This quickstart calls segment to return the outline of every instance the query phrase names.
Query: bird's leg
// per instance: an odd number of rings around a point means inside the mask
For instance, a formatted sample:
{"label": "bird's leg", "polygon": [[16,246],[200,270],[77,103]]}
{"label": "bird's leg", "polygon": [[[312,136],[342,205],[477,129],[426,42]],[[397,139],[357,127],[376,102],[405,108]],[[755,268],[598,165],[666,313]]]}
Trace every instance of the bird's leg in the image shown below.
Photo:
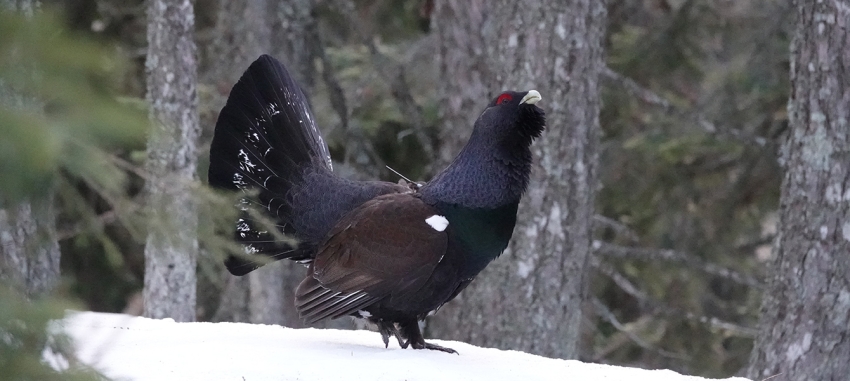
{"label": "bird's leg", "polygon": [[393,333],[394,335],[397,340],[399,345],[402,349],[406,349],[408,346],[408,342],[404,340],[400,332],[395,325],[394,323],[393,325],[394,328]]}
{"label": "bird's leg", "polygon": [[374,322],[378,325],[378,329],[381,334],[385,347],[388,347],[389,339],[390,335],[393,335],[398,341],[400,348],[406,349],[408,345],[407,342],[404,342],[398,329],[394,323],[381,320]]}
{"label": "bird's leg", "polygon": [[411,320],[399,323],[401,334],[407,338],[407,343],[414,349],[425,349],[442,351],[442,352],[458,354],[458,352],[450,348],[444,347],[438,345],[425,342],[420,330],[417,319]]}

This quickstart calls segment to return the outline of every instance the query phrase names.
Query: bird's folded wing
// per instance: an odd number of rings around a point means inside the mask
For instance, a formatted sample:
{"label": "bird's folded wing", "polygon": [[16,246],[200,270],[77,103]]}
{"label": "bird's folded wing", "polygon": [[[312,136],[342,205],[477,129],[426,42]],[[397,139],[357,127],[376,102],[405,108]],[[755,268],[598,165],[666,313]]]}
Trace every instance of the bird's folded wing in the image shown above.
{"label": "bird's folded wing", "polygon": [[327,239],[320,247],[312,266],[312,276],[300,285],[296,297],[296,305],[302,317],[309,321],[349,314],[385,297],[404,298],[406,294],[418,291],[426,282],[445,253],[448,240],[445,227],[428,220],[439,213],[413,194],[388,194],[368,201],[343,217],[330,232]]}

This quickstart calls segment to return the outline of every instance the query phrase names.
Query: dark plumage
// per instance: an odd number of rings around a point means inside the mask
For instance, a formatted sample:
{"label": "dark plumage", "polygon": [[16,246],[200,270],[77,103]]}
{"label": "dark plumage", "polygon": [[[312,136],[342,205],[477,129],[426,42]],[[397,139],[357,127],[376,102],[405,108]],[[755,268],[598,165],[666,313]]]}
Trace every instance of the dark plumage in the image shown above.
{"label": "dark plumage", "polygon": [[[319,133],[304,95],[282,65],[266,54],[253,63],[233,89],[217,123],[210,155],[209,181],[213,187],[246,192],[240,206],[243,212],[235,227],[235,239],[245,245],[246,254],[228,258],[225,265],[234,275],[244,275],[268,261],[256,259],[258,254],[275,259],[291,259],[309,263],[309,272],[297,289],[295,305],[301,317],[309,322],[349,315],[366,318],[377,324],[386,345],[390,336],[395,336],[402,347],[435,349],[449,352],[453,350],[424,342],[417,322],[459,294],[487,264],[504,251],[514,228],[518,203],[527,185],[532,160],[529,146],[545,127],[544,111],[534,105],[541,97],[536,91],[503,93],[489,103],[476,122],[470,140],[451,165],[422,187],[382,182],[360,182],[343,179],[333,174],[328,150]],[[279,241],[254,219],[261,212],[275,221],[277,230],[296,239],[298,243]]]}

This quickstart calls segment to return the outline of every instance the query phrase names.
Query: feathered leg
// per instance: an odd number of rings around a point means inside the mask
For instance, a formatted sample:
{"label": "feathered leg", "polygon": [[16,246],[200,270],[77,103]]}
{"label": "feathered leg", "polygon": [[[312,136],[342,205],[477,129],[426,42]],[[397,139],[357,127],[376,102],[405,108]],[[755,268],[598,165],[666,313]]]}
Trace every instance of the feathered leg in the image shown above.
{"label": "feathered leg", "polygon": [[389,339],[391,335],[397,339],[399,344],[401,348],[406,349],[408,345],[403,339],[398,329],[394,323],[382,320],[372,321],[377,324],[379,332],[381,333],[382,339],[386,347],[388,347]]}

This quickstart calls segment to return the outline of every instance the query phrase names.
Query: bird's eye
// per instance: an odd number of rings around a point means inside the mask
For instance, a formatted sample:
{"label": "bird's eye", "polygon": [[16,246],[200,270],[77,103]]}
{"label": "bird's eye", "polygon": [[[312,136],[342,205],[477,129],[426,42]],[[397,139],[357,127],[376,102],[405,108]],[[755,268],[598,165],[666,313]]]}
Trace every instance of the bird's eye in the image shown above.
{"label": "bird's eye", "polygon": [[511,101],[513,97],[510,94],[506,93],[502,93],[497,99],[496,104],[506,104]]}

